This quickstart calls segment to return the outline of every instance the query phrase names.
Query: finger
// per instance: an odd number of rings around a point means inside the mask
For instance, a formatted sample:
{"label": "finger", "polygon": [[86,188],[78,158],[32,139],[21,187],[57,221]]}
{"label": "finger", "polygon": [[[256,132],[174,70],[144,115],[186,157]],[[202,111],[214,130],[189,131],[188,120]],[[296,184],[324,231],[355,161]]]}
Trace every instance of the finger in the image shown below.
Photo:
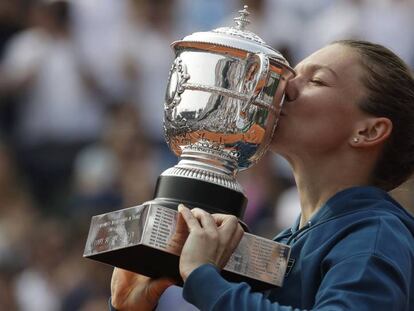
{"label": "finger", "polygon": [[230,244],[230,249],[235,250],[238,245],[243,237],[244,233],[244,231],[240,224],[237,227]]}
{"label": "finger", "polygon": [[177,234],[185,235],[188,234],[188,228],[185,220],[181,212],[180,211],[177,215],[176,231],[174,232]]}
{"label": "finger", "polygon": [[212,214],[212,218],[213,217],[215,221],[217,226],[219,226],[230,216],[232,215],[224,214],[216,213],[218,214]]}
{"label": "finger", "polygon": [[238,219],[236,216],[228,214],[213,214],[212,217],[213,217],[215,221],[217,226],[220,227],[224,225],[226,223],[230,221],[230,222],[234,222],[237,221],[238,223]]}
{"label": "finger", "polygon": [[218,229],[214,220],[210,213],[198,208],[195,208],[191,211],[196,218],[197,218],[201,225],[203,230],[207,234],[210,239],[218,241],[219,240],[219,236]]}
{"label": "finger", "polygon": [[178,210],[179,212],[182,216],[187,225],[190,232],[194,230],[202,229],[201,228],[201,226],[199,222],[194,216],[189,209],[182,204],[179,204],[178,206]]}
{"label": "finger", "polygon": [[219,263],[220,267],[224,267],[227,263],[231,256],[234,252],[239,244],[244,234],[244,231],[240,225],[239,224],[236,230],[233,235],[232,235],[230,240],[223,241],[224,245],[223,251],[223,255]]}
{"label": "finger", "polygon": [[224,216],[219,216],[219,219],[223,221],[219,227],[220,232],[223,232],[224,235],[232,235],[235,231],[236,230],[238,225],[239,225],[238,218],[232,215],[222,215]]}
{"label": "finger", "polygon": [[207,212],[199,208],[195,208],[191,210],[192,214],[198,219],[201,224],[203,228],[208,229],[212,229],[216,230],[217,228],[216,222],[215,221],[213,217]]}
{"label": "finger", "polygon": [[174,233],[169,241],[167,248],[168,249],[172,251],[177,251],[181,252],[183,246],[188,236],[189,232],[187,225],[181,213],[177,213],[177,220]]}
{"label": "finger", "polygon": [[222,225],[218,230],[220,237],[220,248],[224,250],[229,250],[232,252],[237,245],[239,241],[239,235],[237,235],[237,239],[234,243],[235,238],[236,238],[235,234],[236,234],[240,226],[236,217],[232,218],[228,218]]}

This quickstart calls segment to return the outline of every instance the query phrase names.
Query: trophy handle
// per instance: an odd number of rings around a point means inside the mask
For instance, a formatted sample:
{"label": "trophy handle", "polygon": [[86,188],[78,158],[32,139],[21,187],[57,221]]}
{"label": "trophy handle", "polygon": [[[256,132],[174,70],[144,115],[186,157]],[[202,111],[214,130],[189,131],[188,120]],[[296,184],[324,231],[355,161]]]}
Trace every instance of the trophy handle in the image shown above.
{"label": "trophy handle", "polygon": [[262,91],[265,86],[268,79],[270,65],[269,64],[269,59],[264,53],[258,52],[260,53],[250,53],[247,55],[246,62],[243,79],[241,87],[241,93],[248,95],[249,99],[244,103],[240,112],[241,114],[245,113],[251,104],[255,101],[257,97]]}

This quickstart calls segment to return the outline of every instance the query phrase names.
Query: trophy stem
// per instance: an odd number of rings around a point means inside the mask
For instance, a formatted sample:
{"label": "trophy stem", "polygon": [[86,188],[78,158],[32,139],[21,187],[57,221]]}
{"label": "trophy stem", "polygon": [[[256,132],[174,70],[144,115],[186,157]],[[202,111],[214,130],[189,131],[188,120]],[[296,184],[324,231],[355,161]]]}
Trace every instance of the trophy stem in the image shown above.
{"label": "trophy stem", "polygon": [[210,171],[220,174],[224,174],[230,176],[234,178],[237,172],[238,166],[236,157],[225,151],[221,147],[217,146],[214,147],[211,143],[205,142],[199,142],[199,143],[187,146],[183,150],[181,156],[180,155],[181,160],[177,166],[189,166],[196,167]]}
{"label": "trophy stem", "polygon": [[222,150],[215,150],[210,147],[203,147],[199,145],[192,145],[185,148],[184,149],[181,155],[179,163],[163,172],[161,176],[170,176],[190,178],[214,184],[239,192],[244,195],[244,190],[235,177],[238,170],[237,160],[226,152]]}

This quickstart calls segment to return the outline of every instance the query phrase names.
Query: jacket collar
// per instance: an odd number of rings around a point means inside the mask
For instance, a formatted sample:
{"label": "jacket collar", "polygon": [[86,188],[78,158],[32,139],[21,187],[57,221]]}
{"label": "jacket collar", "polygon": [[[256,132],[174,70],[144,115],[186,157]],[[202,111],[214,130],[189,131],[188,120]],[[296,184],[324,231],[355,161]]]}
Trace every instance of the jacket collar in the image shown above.
{"label": "jacket collar", "polygon": [[[403,213],[408,215],[408,212],[386,192],[378,188],[371,186],[358,186],[354,187],[351,187],[338,192],[327,201],[319,210],[315,215],[313,215],[304,228],[299,229],[301,215],[296,220],[292,227],[283,231],[276,236],[277,239],[287,238],[298,233],[318,223],[324,222],[330,219],[342,216],[343,215],[351,213],[357,210],[359,211],[372,208],[376,201],[381,202],[388,201],[394,206],[393,211],[398,214]],[[382,204],[381,208],[385,208]],[[412,215],[408,217],[412,219]]]}
{"label": "jacket collar", "polygon": [[361,210],[372,208],[374,201],[387,201],[394,205],[395,205],[402,209],[402,207],[386,192],[378,188],[371,186],[359,186],[345,189],[337,193],[329,199],[309,221],[309,225],[313,225],[320,222],[346,214],[353,212],[356,210],[360,211]]}

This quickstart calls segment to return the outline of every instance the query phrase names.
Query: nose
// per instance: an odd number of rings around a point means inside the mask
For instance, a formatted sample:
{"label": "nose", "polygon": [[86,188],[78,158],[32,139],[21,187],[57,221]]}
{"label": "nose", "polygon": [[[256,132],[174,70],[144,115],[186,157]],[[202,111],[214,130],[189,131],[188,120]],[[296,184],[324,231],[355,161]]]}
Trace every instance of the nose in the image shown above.
{"label": "nose", "polygon": [[285,97],[288,102],[292,101],[296,99],[298,95],[298,88],[296,87],[295,78],[294,78],[287,80],[286,84],[285,93]]}

